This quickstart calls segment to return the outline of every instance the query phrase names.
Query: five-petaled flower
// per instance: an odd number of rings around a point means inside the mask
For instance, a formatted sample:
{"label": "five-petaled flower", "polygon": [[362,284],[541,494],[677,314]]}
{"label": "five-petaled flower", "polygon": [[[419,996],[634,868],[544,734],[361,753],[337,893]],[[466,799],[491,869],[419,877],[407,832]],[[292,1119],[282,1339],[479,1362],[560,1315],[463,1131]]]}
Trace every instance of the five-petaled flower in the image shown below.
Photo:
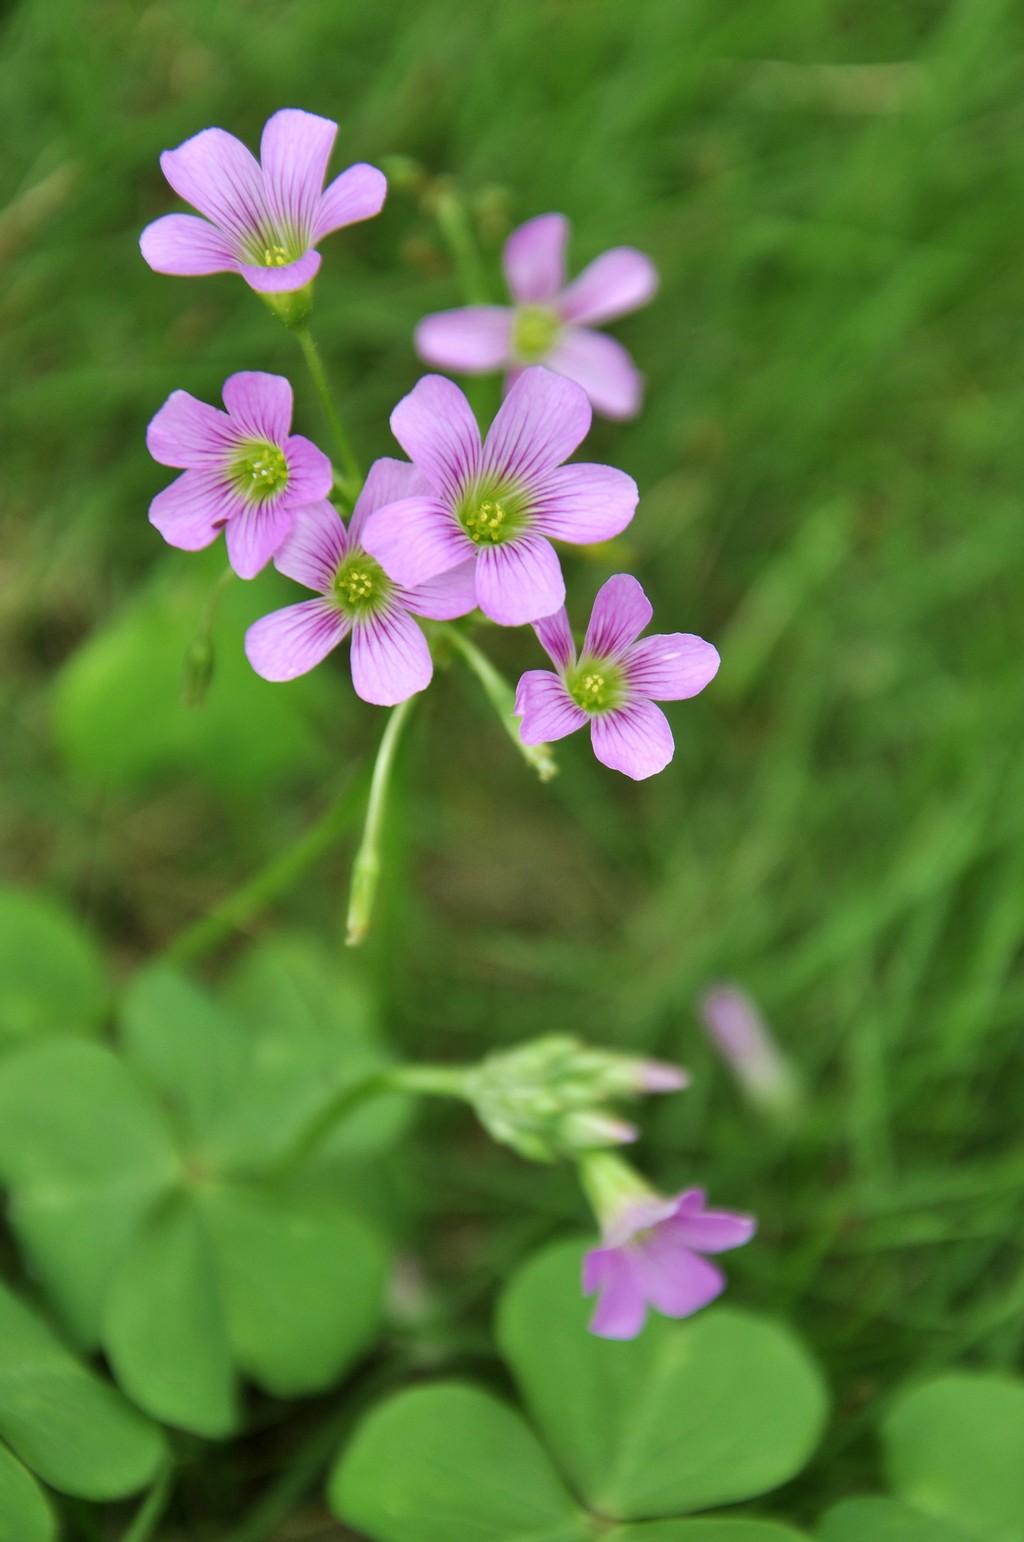
{"label": "five-petaled flower", "polygon": [[424,491],[379,509],[367,522],[362,542],[398,583],[415,586],[471,558],[475,560],[477,602],[486,615],[501,625],[521,625],[551,614],[565,601],[565,584],[551,538],[574,543],[598,542],[619,534],[632,519],[638,496],[635,482],[622,471],[596,464],[562,464],[584,438],[591,424],[591,408],[581,387],[541,367],[526,370],[506,397],[482,445],[476,418],[460,388],[442,376],[425,376],[391,413],[393,434],[427,481]]}
{"label": "five-petaled flower", "polygon": [[630,418],[639,410],[643,380],[622,344],[592,328],[646,305],[657,290],[657,273],[649,257],[630,247],[614,248],[596,259],[567,287],[565,283],[565,250],[569,226],[564,215],[553,213],[532,219],[511,234],[504,249],[504,268],[514,307],[477,305],[434,314],[423,319],[416,328],[415,343],[421,358],[435,367],[467,373],[483,373],[506,368],[511,383],[525,365],[541,363],[583,386],[596,410],[609,418]]}
{"label": "five-petaled flower", "polygon": [[472,563],[465,563],[410,590],[395,583],[361,545],[362,528],[368,516],[377,506],[419,493],[425,484],[416,469],[407,463],[385,458],[374,463],[347,527],[329,502],[320,501],[298,511],[293,531],[274,558],[277,569],[320,595],[264,616],[247,630],[245,649],[253,668],[267,680],[288,681],[310,670],[350,633],[353,687],[361,698],[376,705],[393,706],[425,688],[432,678],[432,659],[423,633],[410,614],[444,621],[467,614],[476,604]]}
{"label": "five-petaled flower", "polygon": [[669,723],[654,702],[687,699],[699,693],[716,674],[720,661],[716,648],[693,634],[660,634],[637,640],[652,618],[652,608],[639,582],[630,575],[620,574],[608,579],[597,594],[580,656],[577,652],[564,608],[536,624],[534,630],[558,671],[532,670],[520,677],[515,710],[522,719],[520,733],[525,745],[555,741],[590,723],[594,753],[603,764],[640,781],[662,770],[673,757],[674,743]]}
{"label": "five-petaled flower", "polygon": [[205,548],[224,528],[230,563],[240,577],[251,578],[266,565],[292,528],[296,507],[327,496],[333,482],[330,459],[305,437],[290,434],[293,405],[292,387],[285,378],[260,372],[239,372],[227,379],[222,390],[226,413],[179,390],[175,390],[149,423],[146,443],[153,458],[164,465],[183,469],[183,474],[152,500],[149,519],[171,545],[190,551]]}
{"label": "five-petaled flower", "polygon": [[322,188],[337,129],[335,122],[298,109],[281,109],[268,120],[262,133],[260,163],[236,137],[219,128],[207,128],[161,156],[161,167],[172,188],[206,218],[176,213],[159,218],[144,230],[139,241],[143,255],[153,270],[168,274],[195,276],[228,271],[238,272],[254,290],[267,294],[288,293],[304,287],[318,272],[321,260],[315,245],[334,230],[372,217],[380,211],[386,194],[386,181],[380,170],[362,163],[351,166]]}
{"label": "five-petaled flower", "polygon": [[757,1223],[747,1215],[706,1209],[704,1191],[695,1187],[670,1198],[656,1192],[618,1156],[598,1151],[585,1157],[580,1170],[599,1216],[603,1245],[587,1252],[583,1266],[582,1292],[587,1296],[601,1292],[589,1328],[598,1336],[615,1339],[632,1339],[642,1331],[649,1305],[665,1316],[679,1318],[691,1315],[719,1296],[727,1284],[721,1270],[701,1255],[741,1247],[753,1237]]}

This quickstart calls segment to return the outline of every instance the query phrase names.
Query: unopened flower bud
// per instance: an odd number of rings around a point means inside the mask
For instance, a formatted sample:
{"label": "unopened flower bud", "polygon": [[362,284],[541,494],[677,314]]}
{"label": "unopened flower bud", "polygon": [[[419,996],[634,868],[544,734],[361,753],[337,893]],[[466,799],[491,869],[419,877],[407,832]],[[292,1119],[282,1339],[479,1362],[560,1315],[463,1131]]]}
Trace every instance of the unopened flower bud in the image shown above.
{"label": "unopened flower bud", "polygon": [[735,984],[721,984],[706,992],[699,1004],[699,1013],[707,1033],[751,1101],[777,1118],[790,1120],[800,1101],[799,1088],[793,1072],[751,998]]}

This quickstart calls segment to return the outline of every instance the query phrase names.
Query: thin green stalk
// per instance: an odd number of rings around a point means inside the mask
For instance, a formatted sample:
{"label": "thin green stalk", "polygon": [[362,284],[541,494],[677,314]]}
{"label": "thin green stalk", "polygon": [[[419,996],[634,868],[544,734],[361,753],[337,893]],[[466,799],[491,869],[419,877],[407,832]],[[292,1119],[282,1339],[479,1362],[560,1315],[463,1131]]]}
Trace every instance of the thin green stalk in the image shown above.
{"label": "thin green stalk", "polygon": [[173,1488],[175,1475],[173,1469],[168,1465],[158,1476],[122,1537],[122,1542],[148,1542],[167,1507]]}
{"label": "thin green stalk", "polygon": [[336,406],[322,359],[307,323],[303,322],[291,328],[300,344],[331,431],[337,453],[345,472],[350,492],[354,495],[363,480],[360,466]]}
{"label": "thin green stalk", "polygon": [[216,614],[221,598],[234,576],[234,571],[229,564],[211,587],[205,602],[198,627],[186,650],[183,662],[183,694],[187,706],[198,706],[202,704],[213,675],[214,655],[212,636]]}
{"label": "thin green stalk", "polygon": [[454,261],[466,300],[471,304],[486,304],[490,297],[482,263],[471,223],[464,203],[453,188],[445,187],[434,195],[433,206],[438,225]]}
{"label": "thin green stalk", "polygon": [[411,697],[392,709],[381,740],[373,770],[363,836],[353,866],[346,926],[346,943],[350,946],[360,945],[368,933],[380,871],[379,845],[396,752],[402,729],[416,697]]}
{"label": "thin green stalk", "polygon": [[227,935],[244,929],[275,897],[289,888],[334,842],[356,819],[366,783],[365,774],[347,786],[317,824],[285,851],[276,857],[229,896],[172,940],[163,955],[165,961],[178,965],[190,963],[214,949]]}
{"label": "thin green stalk", "polygon": [[511,741],[527,763],[536,771],[542,782],[547,782],[557,774],[558,768],[548,744],[527,745],[522,742],[518,722],[514,715],[515,693],[512,687],[484,654],[457,628],[442,624],[438,628],[462,656],[469,667],[479,680],[503,727]]}
{"label": "thin green stalk", "polygon": [[291,1514],[301,1499],[307,1494],[336,1456],[339,1445],[352,1424],[352,1413],[346,1404],[342,1412],[316,1428],[310,1437],[293,1456],[281,1474],[262,1496],[246,1517],[226,1535],[222,1542],[264,1542]]}
{"label": "thin green stalk", "polygon": [[394,1066],[388,1074],[389,1088],[421,1095],[466,1098],[469,1078],[474,1068],[468,1067],[420,1064]]}

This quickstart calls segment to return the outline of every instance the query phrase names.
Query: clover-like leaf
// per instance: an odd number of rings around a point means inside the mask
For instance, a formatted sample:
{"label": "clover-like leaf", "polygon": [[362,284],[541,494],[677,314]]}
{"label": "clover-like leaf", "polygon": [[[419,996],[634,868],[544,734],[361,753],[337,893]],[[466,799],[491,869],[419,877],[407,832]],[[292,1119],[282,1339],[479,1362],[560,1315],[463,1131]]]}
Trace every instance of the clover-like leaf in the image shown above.
{"label": "clover-like leaf", "polygon": [[890,1487],[911,1507],[987,1542],[1024,1542],[1024,1382],[993,1375],[964,1373],[945,1375],[908,1391],[891,1408],[882,1429]]}
{"label": "clover-like leaf", "polygon": [[95,943],[74,917],[49,898],[4,886],[0,891],[0,1049],[42,1036],[95,1033],[101,1022],[109,996],[104,964]]}
{"label": "clover-like leaf", "polygon": [[[810,1542],[806,1535],[780,1523],[742,1518],[681,1518],[633,1524],[602,1533],[600,1542]],[[859,1542],[868,1542],[865,1535]],[[873,1536],[870,1542],[878,1542]]]}
{"label": "clover-like leaf", "polygon": [[46,1497],[28,1470],[4,1446],[0,1445],[0,1542],[53,1542],[56,1537],[56,1520]]}
{"label": "clover-like leaf", "polygon": [[787,1481],[803,1468],[820,1439],[827,1411],[827,1396],[817,1366],[788,1328],[740,1310],[716,1306],[685,1322],[651,1321],[640,1337],[627,1343],[603,1340],[586,1331],[591,1308],[580,1293],[581,1245],[573,1243],[555,1246],[527,1263],[506,1289],[499,1315],[499,1340],[533,1418],[557,1462],[589,1505],[599,1514],[627,1521],[684,1514],[760,1495]]}
{"label": "clover-like leaf", "polygon": [[45,1322],[4,1287],[0,1285],[0,1435],[28,1468],[57,1490],[76,1496],[96,1500],[122,1497],[136,1491],[150,1480],[165,1454],[161,1432],[113,1388],[76,1360]]}
{"label": "clover-like leaf", "polygon": [[49,1042],[18,1051],[0,1063],[0,1181],[11,1190],[9,1217],[19,1240],[68,1328],[84,1347],[94,1347],[99,1341],[103,1306],[113,1275],[148,1209],[179,1178],[180,1162],[158,1113],[111,1051],[88,1042],[66,1040]]}
{"label": "clover-like leaf", "polygon": [[437,1384],[400,1393],[370,1411],[335,1468],[328,1488],[334,1514],[378,1542],[505,1542],[587,1542],[594,1534],[588,1518],[569,1494],[551,1462],[519,1414],[487,1393],[461,1384]]}
{"label": "clover-like leaf", "polygon": [[970,1542],[969,1534],[901,1503],[882,1496],[865,1496],[842,1501],[828,1510],[819,1523],[818,1537],[821,1542]]}

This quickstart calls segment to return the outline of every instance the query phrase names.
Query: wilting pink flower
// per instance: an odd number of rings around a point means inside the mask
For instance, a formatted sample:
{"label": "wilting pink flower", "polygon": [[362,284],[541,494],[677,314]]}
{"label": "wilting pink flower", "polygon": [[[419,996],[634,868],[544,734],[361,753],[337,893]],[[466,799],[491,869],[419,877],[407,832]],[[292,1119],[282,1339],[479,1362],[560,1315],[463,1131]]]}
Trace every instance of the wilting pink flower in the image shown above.
{"label": "wilting pink flower", "polygon": [[360,543],[366,517],[380,505],[414,495],[424,485],[416,469],[404,462],[384,458],[373,465],[347,527],[330,502],[321,501],[298,510],[293,531],[275,557],[275,567],[320,596],[274,612],[249,627],[244,646],[253,668],[266,679],[285,682],[310,670],[351,633],[351,664],[356,693],[368,702],[389,707],[426,688],[432,677],[432,659],[423,633],[410,614],[444,621],[466,614],[476,606],[472,564],[468,562],[416,588],[406,589],[395,583]]}
{"label": "wilting pink flower", "polygon": [[171,545],[190,551],[205,548],[224,528],[230,563],[240,577],[251,578],[263,568],[291,530],[296,507],[326,496],[333,481],[330,459],[305,437],[290,434],[293,405],[292,387],[285,378],[260,372],[239,372],[229,378],[222,387],[226,413],[180,390],[173,392],[147,428],[147,445],[152,456],[163,465],[184,469],[184,473],[151,502],[149,519]]}
{"label": "wilting pink flower", "polygon": [[537,623],[534,630],[558,671],[530,670],[520,678],[514,711],[521,717],[521,739],[528,745],[555,741],[590,723],[593,752],[602,763],[639,781],[661,771],[673,757],[674,743],[669,723],[654,701],[687,699],[699,693],[717,673],[720,660],[715,647],[692,634],[662,634],[637,640],[652,617],[652,607],[636,578],[621,573],[608,579],[597,594],[581,653],[578,657],[564,608]]}
{"label": "wilting pink flower", "polygon": [[504,268],[514,307],[472,306],[427,316],[417,327],[414,341],[421,357],[433,366],[473,374],[507,368],[513,381],[523,366],[540,363],[582,385],[596,410],[609,418],[629,418],[639,410],[643,380],[623,345],[591,328],[633,311],[648,302],[657,290],[657,273],[650,259],[633,248],[616,248],[598,257],[566,288],[565,249],[569,227],[566,216],[555,213],[535,217],[512,233],[504,249]]}
{"label": "wilting pink flower", "polygon": [[730,983],[716,986],[705,993],[699,1003],[699,1013],[708,1035],[751,1100],[773,1115],[787,1119],[797,1111],[800,1099],[799,1085],[792,1069],[772,1035],[754,1001],[739,986]]}
{"label": "wilting pink flower", "polygon": [[354,164],[322,189],[337,129],[335,122],[298,109],[281,109],[270,118],[262,131],[260,163],[236,137],[219,128],[207,128],[161,156],[161,167],[173,190],[206,217],[174,213],[149,224],[139,240],[144,259],[159,273],[195,276],[227,271],[239,272],[254,290],[270,294],[299,290],[317,274],[321,260],[315,245],[332,231],[378,214],[384,201],[387,181],[379,170],[367,164]]}
{"label": "wilting pink flower", "polygon": [[566,593],[559,562],[550,538],[579,543],[602,541],[620,533],[633,516],[638,496],[635,483],[623,472],[598,464],[561,464],[587,435],[592,413],[583,389],[543,368],[526,369],[500,408],[482,445],[477,422],[461,389],[442,376],[425,376],[392,412],[391,425],[396,438],[426,480],[425,490],[379,510],[367,521],[362,543],[398,583],[415,586],[471,558],[475,560],[477,604],[492,619],[502,625],[520,625],[550,614],[562,604]]}
{"label": "wilting pink flower", "polygon": [[757,1224],[750,1216],[706,1209],[704,1190],[693,1188],[673,1197],[660,1196],[618,1156],[603,1151],[584,1158],[583,1173],[602,1226],[602,1245],[585,1254],[582,1283],[584,1296],[601,1292],[589,1328],[599,1336],[616,1339],[634,1339],[644,1327],[648,1305],[667,1317],[684,1318],[710,1303],[726,1288],[723,1272],[703,1256],[742,1246],[753,1237]]}

